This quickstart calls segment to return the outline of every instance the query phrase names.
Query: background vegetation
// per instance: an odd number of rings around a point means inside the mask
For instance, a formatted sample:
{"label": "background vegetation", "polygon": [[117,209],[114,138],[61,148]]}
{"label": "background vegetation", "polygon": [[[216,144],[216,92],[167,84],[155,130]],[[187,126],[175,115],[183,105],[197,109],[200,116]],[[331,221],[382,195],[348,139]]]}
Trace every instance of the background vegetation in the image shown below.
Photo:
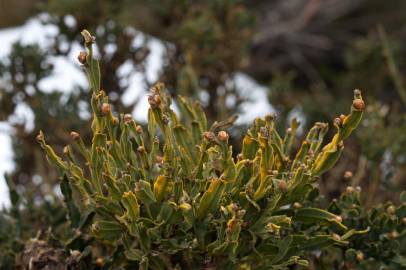
{"label": "background vegetation", "polygon": [[[179,94],[190,96],[202,101],[210,123],[228,118],[239,112],[249,95],[241,93],[234,81],[238,73],[247,74],[266,87],[269,101],[276,109],[278,130],[283,134],[293,112],[300,112],[304,131],[317,121],[327,122],[347,109],[353,88],[362,88],[367,104],[366,112],[358,130],[348,141],[343,156],[334,168],[324,175],[320,181],[320,193],[314,203],[326,206],[334,198],[332,209],[345,209],[347,186],[359,187],[360,218],[354,223],[365,224],[376,209],[382,209],[381,214],[386,211],[388,200],[399,205],[399,194],[406,186],[406,112],[405,60],[406,19],[402,11],[406,8],[405,1],[356,0],[350,1],[335,0],[255,1],[221,0],[199,1],[173,0],[163,1],[55,1],[32,1],[19,5],[1,0],[1,27],[8,27],[20,24],[30,16],[46,12],[43,23],[59,30],[47,48],[17,42],[8,57],[0,60],[0,121],[8,121],[12,126],[15,169],[8,179],[14,205],[3,218],[11,215],[11,222],[22,219],[14,234],[6,235],[14,247],[22,247],[27,239],[37,234],[41,240],[51,223],[55,229],[66,224],[60,200],[55,194],[60,180],[58,172],[47,163],[35,139],[38,130],[44,130],[49,144],[55,146],[58,153],[70,142],[69,130],[78,130],[87,143],[91,137],[88,118],[83,112],[91,94],[87,87],[77,87],[67,96],[56,89],[52,92],[44,90],[39,82],[52,74],[53,67],[50,57],[71,55],[81,43],[80,31],[86,27],[96,36],[102,76],[101,84],[115,110],[130,114],[140,101],[127,102],[123,97],[129,86],[124,75],[118,71],[123,64],[130,66],[130,72],[140,72],[146,90],[155,83],[145,71],[150,52],[149,39],[156,38],[164,43],[163,66],[157,80],[164,82],[172,95]],[[27,129],[25,123],[12,121],[18,104],[26,104],[35,115],[34,128]],[[229,130],[234,149],[239,150],[241,138],[247,127],[235,126]],[[381,236],[393,230],[382,232],[383,226],[378,226],[377,235],[371,242],[383,242]],[[9,232],[8,222],[4,221],[0,231]],[[378,256],[368,246],[365,256]],[[134,45],[133,40],[142,35],[146,39]],[[388,248],[380,247],[371,244],[377,251]],[[316,258],[315,268],[323,263]],[[297,143],[292,146],[296,151],[301,145]],[[306,133],[297,132],[301,140]],[[383,206],[375,208],[381,202]]]}

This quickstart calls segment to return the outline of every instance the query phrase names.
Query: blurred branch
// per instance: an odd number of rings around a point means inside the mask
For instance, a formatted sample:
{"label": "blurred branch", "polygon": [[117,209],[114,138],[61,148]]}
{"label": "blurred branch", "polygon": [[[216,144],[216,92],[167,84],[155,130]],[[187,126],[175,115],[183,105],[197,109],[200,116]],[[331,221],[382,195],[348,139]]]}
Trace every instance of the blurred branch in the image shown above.
{"label": "blurred branch", "polygon": [[398,68],[395,62],[392,51],[391,51],[386,33],[382,25],[378,25],[377,29],[383,48],[383,52],[389,71],[389,72],[394,84],[397,91],[402,100],[403,103],[406,107],[406,90],[404,86],[402,78]]}

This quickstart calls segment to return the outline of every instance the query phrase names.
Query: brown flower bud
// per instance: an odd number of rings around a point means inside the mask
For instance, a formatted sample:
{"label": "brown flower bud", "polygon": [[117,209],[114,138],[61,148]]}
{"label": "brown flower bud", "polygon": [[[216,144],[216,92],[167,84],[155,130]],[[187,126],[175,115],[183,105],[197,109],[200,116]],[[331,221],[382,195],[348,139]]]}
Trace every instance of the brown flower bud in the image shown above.
{"label": "brown flower bud", "polygon": [[70,253],[72,257],[79,257],[81,254],[82,253],[78,250],[71,250]]}
{"label": "brown flower bud", "polygon": [[246,210],[244,209],[240,209],[242,210],[238,210],[237,214],[238,218],[242,218],[246,213]]}
{"label": "brown flower bud", "polygon": [[141,154],[145,153],[145,148],[143,146],[139,146],[137,149],[137,152]]}
{"label": "brown flower bud", "polygon": [[161,100],[159,95],[158,94],[155,94],[148,96],[148,101],[151,107],[151,108],[155,108],[159,107],[160,103],[161,105]]}
{"label": "brown flower bud", "polygon": [[163,157],[159,155],[157,155],[156,158],[156,163],[162,163],[163,161]]}
{"label": "brown flower bud", "polygon": [[340,223],[343,221],[342,217],[339,215],[338,214],[335,218],[336,221]]}
{"label": "brown flower bud", "polygon": [[390,206],[386,209],[387,213],[391,215],[395,214],[396,210],[394,206],[392,205]]}
{"label": "brown flower bud", "polygon": [[99,256],[96,260],[96,264],[98,267],[102,267],[104,264],[104,259],[100,257]]}
{"label": "brown flower bud", "polygon": [[213,141],[215,138],[215,134],[213,132],[207,131],[209,132],[204,132],[203,135],[205,139],[209,141]]}
{"label": "brown flower bud", "polygon": [[84,51],[81,51],[78,56],[78,61],[82,64],[86,64],[88,53]]}
{"label": "brown flower bud", "polygon": [[218,134],[218,139],[223,142],[227,142],[229,138],[229,136],[227,132],[225,131],[220,131]]}
{"label": "brown flower bud", "polygon": [[70,132],[70,136],[73,140],[77,141],[76,140],[80,139],[80,137],[79,133],[75,132],[76,131],[72,131]]}
{"label": "brown flower bud", "polygon": [[350,171],[345,171],[344,175],[344,179],[348,180],[352,178],[353,177],[353,173]]}
{"label": "brown flower bud", "polygon": [[123,117],[123,119],[124,123],[128,123],[132,121],[132,119],[133,119],[131,114],[125,114]]}
{"label": "brown flower bud", "polygon": [[359,261],[363,261],[364,259],[364,254],[360,251],[358,251],[356,257],[357,260]]}
{"label": "brown flower bud", "polygon": [[302,207],[302,206],[299,202],[295,202],[293,205],[293,208],[297,209]]}
{"label": "brown flower bud", "polygon": [[340,241],[341,240],[341,236],[337,235],[339,234],[333,233],[332,236],[333,239],[337,241]]}
{"label": "brown flower bud", "polygon": [[338,117],[334,119],[334,124],[338,126],[341,126],[343,123],[339,117]]}
{"label": "brown flower bud", "polygon": [[405,226],[406,224],[406,217],[403,217],[402,222]]}
{"label": "brown flower bud", "polygon": [[344,123],[344,121],[346,117],[344,114],[341,114],[339,117],[341,121],[341,123]]}
{"label": "brown flower bud", "polygon": [[356,191],[355,190],[352,186],[348,186],[346,189],[347,194],[348,193],[352,193]]}
{"label": "brown flower bud", "polygon": [[393,231],[389,233],[387,233],[387,237],[391,239],[395,239],[399,237],[399,233],[397,231]]}
{"label": "brown flower bud", "polygon": [[280,180],[278,184],[278,188],[283,192],[286,192],[287,190],[287,185],[286,181],[282,180]]}
{"label": "brown flower bud", "polygon": [[78,237],[82,235],[82,232],[79,230],[81,229],[74,229],[74,234],[77,238]]}
{"label": "brown flower bud", "polygon": [[243,157],[242,153],[240,153],[236,156],[237,160],[237,161],[241,161],[243,158]]}
{"label": "brown flower bud", "polygon": [[42,132],[40,130],[40,133],[36,136],[36,140],[39,141],[45,140],[44,139],[44,137]]}
{"label": "brown flower bud", "polygon": [[106,103],[103,103],[101,106],[100,111],[101,109],[102,115],[106,116],[107,115],[111,112],[111,108],[110,104]]}
{"label": "brown flower bud", "polygon": [[139,135],[140,134],[144,131],[143,130],[142,126],[138,125],[136,127],[136,131]]}
{"label": "brown flower bud", "polygon": [[238,210],[238,205],[234,203],[233,203],[230,205],[230,209],[235,212],[236,211]]}
{"label": "brown flower bud", "polygon": [[69,153],[69,146],[65,146],[63,149],[63,153],[64,155],[68,155]]}
{"label": "brown flower bud", "polygon": [[275,114],[267,114],[265,117],[265,121],[267,122],[271,122],[275,120],[276,116]]}
{"label": "brown flower bud", "polygon": [[352,103],[353,108],[359,111],[363,111],[365,108],[365,104],[363,100],[359,99],[354,99],[353,104]]}

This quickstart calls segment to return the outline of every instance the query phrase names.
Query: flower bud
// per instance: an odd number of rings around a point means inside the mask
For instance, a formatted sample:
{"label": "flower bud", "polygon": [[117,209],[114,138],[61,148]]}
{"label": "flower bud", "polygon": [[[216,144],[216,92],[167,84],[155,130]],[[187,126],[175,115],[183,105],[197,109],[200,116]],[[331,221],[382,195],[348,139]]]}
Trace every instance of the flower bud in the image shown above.
{"label": "flower bud", "polygon": [[133,119],[131,114],[125,114],[123,117],[123,119],[124,123],[128,123],[132,121],[132,119]]}
{"label": "flower bud", "polygon": [[65,146],[63,149],[63,153],[64,155],[68,155],[69,153],[69,146]]}
{"label": "flower bud", "polygon": [[265,117],[265,121],[267,122],[271,122],[275,120],[276,116],[275,114],[267,114]]}
{"label": "flower bud", "polygon": [[293,208],[297,209],[302,207],[302,206],[299,202],[295,202],[293,205]]}
{"label": "flower bud", "polygon": [[98,267],[102,267],[104,264],[104,259],[100,257],[99,256],[96,260],[96,264]]}
{"label": "flower bud", "polygon": [[360,251],[358,252],[357,253],[356,258],[359,262],[364,260],[364,254]]}
{"label": "flower bud", "polygon": [[338,117],[334,119],[334,124],[337,126],[341,126],[343,124],[342,120]]}
{"label": "flower bud", "polygon": [[204,132],[203,135],[205,139],[209,141],[213,141],[215,138],[215,134],[213,132],[207,131],[209,132]]}
{"label": "flower bud", "polygon": [[90,32],[84,29],[83,31],[82,29],[81,35],[83,36],[85,43],[85,45],[90,45],[94,42],[95,38],[90,34]]}
{"label": "flower bud", "polygon": [[403,217],[402,222],[405,226],[406,224],[406,217]]}
{"label": "flower bud", "polygon": [[79,257],[81,254],[82,253],[78,250],[71,250],[70,253],[72,257]]}
{"label": "flower bud", "polygon": [[107,115],[111,112],[111,108],[110,104],[106,103],[104,103],[100,106],[102,107],[100,108],[102,113],[105,117]]}
{"label": "flower bud", "polygon": [[163,161],[163,157],[159,155],[157,155],[156,158],[156,163],[162,163]]}
{"label": "flower bud", "polygon": [[393,231],[389,233],[387,233],[387,237],[391,239],[395,239],[399,237],[399,233],[397,231]]}
{"label": "flower bud", "polygon": [[76,131],[72,131],[70,132],[70,136],[73,140],[77,141],[76,140],[80,139],[80,137],[79,133],[75,132]]}
{"label": "flower bud", "polygon": [[280,180],[278,184],[279,189],[283,192],[286,192],[287,190],[287,186],[286,181],[282,180]]}
{"label": "flower bud", "polygon": [[40,130],[40,133],[36,136],[36,140],[39,141],[40,141],[44,140],[44,136],[42,132]]}
{"label": "flower bud", "polygon": [[345,171],[344,175],[344,179],[348,180],[352,178],[353,177],[353,173],[350,171]]}
{"label": "flower bud", "polygon": [[159,95],[158,94],[155,94],[148,96],[148,101],[152,109],[159,107],[160,103],[161,105],[161,100]]}
{"label": "flower bud", "polygon": [[142,126],[138,125],[136,127],[136,131],[139,135],[140,134],[144,131],[143,130]]}
{"label": "flower bud", "polygon": [[341,114],[339,117],[342,123],[343,123],[346,117],[344,114]]}
{"label": "flower bud", "polygon": [[365,104],[363,100],[359,99],[354,99],[353,104],[352,103],[353,108],[359,111],[363,111],[365,108]]}
{"label": "flower bud", "polygon": [[348,193],[352,193],[356,191],[355,190],[352,186],[348,186],[346,189],[347,194]]}
{"label": "flower bud", "polygon": [[386,209],[387,213],[391,215],[395,214],[396,210],[394,206],[392,205],[390,206]]}
{"label": "flower bud", "polygon": [[238,210],[238,205],[235,203],[233,203],[229,205],[230,209],[234,212]]}
{"label": "flower bud", "polygon": [[242,218],[246,213],[246,210],[244,209],[242,209],[238,211],[237,214],[238,218]]}
{"label": "flower bud", "polygon": [[337,241],[340,241],[341,239],[341,238],[338,234],[334,233],[333,232],[332,237],[333,239]]}
{"label": "flower bud", "polygon": [[137,152],[141,154],[145,153],[145,148],[143,146],[139,146],[137,149]]}
{"label": "flower bud", "polygon": [[343,221],[342,217],[339,215],[338,214],[335,218],[336,221],[340,223]]}
{"label": "flower bud", "polygon": [[218,136],[219,140],[223,142],[227,142],[229,138],[229,136],[227,132],[225,131],[220,131],[218,134]]}
{"label": "flower bud", "polygon": [[82,231],[81,233],[80,229],[74,229],[74,233],[75,237],[78,237],[82,235]]}
{"label": "flower bud", "polygon": [[81,51],[78,56],[78,61],[82,64],[86,64],[88,53],[84,51]]}

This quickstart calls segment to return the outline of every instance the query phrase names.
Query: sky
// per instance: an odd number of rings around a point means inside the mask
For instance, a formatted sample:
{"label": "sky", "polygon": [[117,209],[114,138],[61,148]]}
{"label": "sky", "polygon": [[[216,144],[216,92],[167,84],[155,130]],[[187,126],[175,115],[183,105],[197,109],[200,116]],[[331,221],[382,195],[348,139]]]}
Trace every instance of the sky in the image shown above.
{"label": "sky", "polygon": [[[70,92],[78,86],[87,87],[87,82],[84,73],[81,71],[76,57],[82,48],[80,44],[73,44],[73,48],[68,56],[49,57],[49,61],[54,65],[53,73],[48,77],[40,81],[39,87],[47,93],[56,89],[69,95]],[[15,41],[20,41],[24,44],[38,44],[41,48],[46,49],[50,44],[50,37],[54,36],[58,34],[58,29],[52,25],[44,26],[40,21],[49,15],[43,13],[26,21],[22,26],[4,29],[0,30],[0,59],[6,61],[12,45]],[[240,113],[237,123],[248,123],[253,121],[256,117],[265,115],[274,111],[267,98],[265,87],[257,84],[254,80],[247,75],[242,73],[237,73],[234,77],[234,82],[242,97],[248,98],[251,101],[242,104]],[[0,122],[0,208],[3,206],[9,206],[9,200],[7,187],[4,178],[4,173],[12,171],[14,167],[11,143],[11,137],[13,133],[13,129],[8,123]],[[134,118],[141,122],[146,122],[148,105],[147,98],[147,89],[140,73],[133,72],[129,78],[129,87],[123,97],[123,102],[129,102],[141,96],[140,101],[133,112]],[[146,68],[146,75],[149,81],[156,81],[159,73],[163,64],[164,47],[161,41],[157,39],[149,37],[148,42],[149,48],[151,52],[147,59]],[[12,118],[15,121],[23,121],[26,129],[32,130],[34,117],[28,106],[20,104]],[[131,67],[129,63],[124,63],[118,71],[123,74],[127,74],[132,71]],[[143,40],[143,35],[137,35],[133,42],[135,45]],[[68,16],[65,18],[71,25],[75,23],[74,18]],[[5,84],[0,77],[0,85]]]}

